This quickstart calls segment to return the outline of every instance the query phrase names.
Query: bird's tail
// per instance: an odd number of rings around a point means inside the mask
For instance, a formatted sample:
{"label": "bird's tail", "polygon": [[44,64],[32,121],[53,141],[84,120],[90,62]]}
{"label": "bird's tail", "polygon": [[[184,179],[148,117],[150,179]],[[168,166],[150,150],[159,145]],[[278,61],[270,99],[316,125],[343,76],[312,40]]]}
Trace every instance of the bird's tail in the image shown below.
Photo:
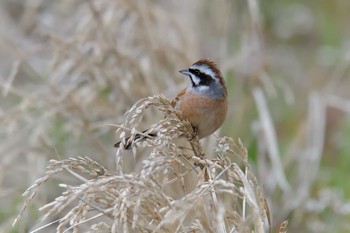
{"label": "bird's tail", "polygon": [[[146,129],[145,131],[141,132],[144,134],[136,134],[132,141],[130,137],[126,138],[126,142],[123,149],[128,150],[132,149],[132,148],[136,142],[140,142],[150,138],[152,138],[156,137],[157,134],[155,133],[148,133]],[[116,148],[120,148],[119,147],[122,142],[123,141],[120,141],[114,144],[115,149]]]}

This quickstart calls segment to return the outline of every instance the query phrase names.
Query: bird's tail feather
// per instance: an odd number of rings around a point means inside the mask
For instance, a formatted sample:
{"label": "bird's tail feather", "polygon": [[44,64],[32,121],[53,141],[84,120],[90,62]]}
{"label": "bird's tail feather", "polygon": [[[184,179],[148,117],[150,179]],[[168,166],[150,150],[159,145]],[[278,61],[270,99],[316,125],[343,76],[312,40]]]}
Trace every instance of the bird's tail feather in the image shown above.
{"label": "bird's tail feather", "polygon": [[[149,138],[153,138],[158,134],[154,133],[147,133],[147,130],[146,130],[142,132],[144,134],[136,134],[132,141],[131,139],[130,141],[130,137],[126,138],[126,144],[124,145],[124,149],[126,150],[130,150],[133,146],[136,143],[134,142],[139,142]],[[123,141],[120,141],[114,144],[115,149],[116,148],[120,148],[119,147],[122,142]]]}

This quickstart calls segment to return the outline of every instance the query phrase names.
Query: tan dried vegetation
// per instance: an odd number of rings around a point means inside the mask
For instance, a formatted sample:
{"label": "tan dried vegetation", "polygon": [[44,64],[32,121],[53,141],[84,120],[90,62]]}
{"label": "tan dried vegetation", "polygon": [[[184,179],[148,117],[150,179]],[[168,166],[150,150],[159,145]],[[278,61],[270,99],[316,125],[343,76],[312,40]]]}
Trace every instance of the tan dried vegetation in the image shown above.
{"label": "tan dried vegetation", "polygon": [[[60,184],[61,188],[66,189],[54,201],[40,208],[45,214],[41,221],[59,216],[57,232],[66,232],[71,229],[75,232],[214,232],[264,232],[264,226],[268,226],[269,213],[266,201],[249,166],[247,159],[247,152],[241,142],[227,137],[219,138],[215,150],[215,159],[209,159],[205,157],[188,121],[182,118],[181,114],[173,109],[169,101],[160,95],[140,100],[126,115],[126,119],[121,128],[122,141],[125,137],[125,130],[132,132],[133,136],[139,132],[136,128],[146,109],[153,107],[165,113],[167,117],[155,126],[160,130],[156,138],[141,144],[151,148],[143,160],[139,170],[130,173],[124,172],[123,161],[125,156],[120,148],[117,152],[115,168],[111,172],[90,158],[72,158],[59,161],[51,160],[44,177],[37,180],[24,194],[27,198],[22,212],[41,186],[54,175],[67,171],[75,178],[79,180],[80,185]],[[180,137],[188,138],[187,145],[181,146],[175,140]],[[37,230],[43,229],[46,225]]]}
{"label": "tan dried vegetation", "polygon": [[[30,0],[17,1],[5,0],[0,2],[0,155],[0,232],[253,232],[286,232],[291,229],[297,232],[335,232],[339,229],[348,229],[349,204],[335,188],[328,186],[332,178],[332,170],[321,171],[324,149],[333,156],[347,139],[339,130],[345,112],[349,112],[348,101],[339,93],[348,93],[349,47],[337,55],[328,45],[321,44],[316,25],[317,14],[311,10],[314,3],[247,0],[243,1],[220,0],[215,2],[195,0],[146,1],[130,0],[62,0],[58,1]],[[185,86],[185,80],[176,72],[200,58],[209,56],[218,62],[228,84],[230,109],[223,130],[225,134],[244,139],[245,146],[237,139],[213,136],[198,143],[188,122],[170,106],[168,101]],[[114,148],[116,127],[120,141],[134,136],[149,127],[158,127],[158,136],[138,144],[132,152]],[[21,193],[26,189],[24,202]],[[330,134],[339,135],[334,139]]]}

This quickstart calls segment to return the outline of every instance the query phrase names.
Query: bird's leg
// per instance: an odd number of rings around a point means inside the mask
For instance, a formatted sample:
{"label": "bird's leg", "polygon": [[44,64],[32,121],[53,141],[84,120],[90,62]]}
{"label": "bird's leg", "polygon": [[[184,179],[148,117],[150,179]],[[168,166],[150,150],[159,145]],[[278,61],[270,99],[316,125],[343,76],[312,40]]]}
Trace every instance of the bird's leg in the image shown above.
{"label": "bird's leg", "polygon": [[[189,141],[194,152],[196,157],[200,157],[200,158],[204,157],[205,154],[202,151],[202,149],[199,143],[199,142],[198,138],[197,138],[198,134],[198,129],[197,127],[193,127],[193,132],[194,132],[192,137],[188,139],[190,140]],[[198,139],[196,140],[195,140],[196,138]]]}
{"label": "bird's leg", "polygon": [[[197,128],[193,127],[194,134],[192,138],[189,139],[189,142],[193,151],[194,155],[198,158],[203,159],[205,155],[203,152],[201,147],[199,143],[199,140],[193,140],[198,137],[198,132]],[[199,166],[200,168],[204,173],[204,180],[207,181],[209,180],[208,170],[207,172],[206,167],[206,166],[201,163],[197,162],[194,163],[195,166]]]}
{"label": "bird's leg", "polygon": [[188,140],[190,141],[194,140],[198,135],[198,128],[196,127],[192,127],[193,129],[193,134],[191,138]]}

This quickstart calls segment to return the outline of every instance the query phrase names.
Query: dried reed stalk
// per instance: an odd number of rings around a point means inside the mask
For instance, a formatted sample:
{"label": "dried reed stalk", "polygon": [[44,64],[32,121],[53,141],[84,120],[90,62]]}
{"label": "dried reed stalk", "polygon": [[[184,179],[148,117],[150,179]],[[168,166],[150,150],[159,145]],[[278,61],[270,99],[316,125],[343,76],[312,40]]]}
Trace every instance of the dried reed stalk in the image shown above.
{"label": "dried reed stalk", "polygon": [[[265,198],[249,165],[247,158],[248,154],[241,141],[226,137],[218,138],[215,150],[216,158],[210,159],[206,158],[203,153],[198,139],[193,136],[193,130],[189,122],[182,117],[181,113],[172,108],[169,101],[162,96],[153,96],[137,102],[127,113],[124,123],[119,129],[122,141],[126,139],[126,131],[130,131],[132,137],[139,133],[138,127],[146,110],[153,106],[167,116],[151,127],[158,130],[157,136],[142,143],[138,143],[134,150],[136,154],[143,147],[150,147],[148,155],[143,161],[141,170],[129,173],[123,172],[123,160],[126,155],[123,150],[117,149],[116,170],[109,171],[101,165],[87,157],[71,158],[59,161],[51,160],[47,168],[45,176],[37,180],[24,194],[27,198],[20,213],[14,222],[17,222],[23,212],[43,184],[55,175],[67,171],[81,183],[77,185],[63,184],[59,186],[65,190],[52,202],[39,209],[45,213],[41,221],[59,218],[55,232],[67,232],[71,229],[75,232],[199,232],[265,232],[264,227],[269,226],[269,213]],[[209,179],[203,178],[206,172]],[[182,143],[179,143],[179,138],[183,138]]]}

